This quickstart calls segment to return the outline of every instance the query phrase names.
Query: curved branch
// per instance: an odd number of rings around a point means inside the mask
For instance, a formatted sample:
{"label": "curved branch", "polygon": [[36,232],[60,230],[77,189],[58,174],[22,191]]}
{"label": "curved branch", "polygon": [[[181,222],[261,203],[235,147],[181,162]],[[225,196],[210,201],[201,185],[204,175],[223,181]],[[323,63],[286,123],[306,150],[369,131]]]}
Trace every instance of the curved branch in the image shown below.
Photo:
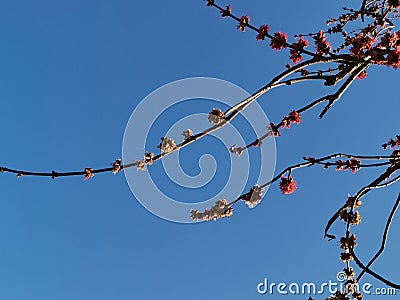
{"label": "curved branch", "polygon": [[[378,185],[380,184],[388,178],[399,169],[400,169],[400,162],[399,162],[392,164],[386,171],[379,176],[373,181],[369,184],[358,191],[354,197],[352,197],[353,201],[353,205],[355,203],[368,193],[370,190],[381,187]],[[335,236],[328,233],[328,232],[330,228],[333,224],[339,217],[342,210],[348,208],[350,203],[346,203],[332,216],[325,227],[324,236],[329,238],[331,239],[335,239],[336,237]],[[349,233],[349,229],[350,223],[348,223],[347,226],[347,234]],[[353,210],[353,207],[350,208]]]}
{"label": "curved branch", "polygon": [[357,265],[367,273],[387,285],[396,289],[400,289],[400,284],[396,284],[378,274],[365,266],[364,265],[359,259],[354,252],[353,248],[349,248],[349,251],[353,257]]}
{"label": "curved branch", "polygon": [[376,260],[383,252],[385,248],[388,234],[393,218],[395,214],[400,203],[400,192],[387,220],[384,232],[382,238],[381,246],[380,248],[375,255],[368,263],[359,275],[358,274],[357,281],[358,281],[362,278],[363,274],[369,269]]}

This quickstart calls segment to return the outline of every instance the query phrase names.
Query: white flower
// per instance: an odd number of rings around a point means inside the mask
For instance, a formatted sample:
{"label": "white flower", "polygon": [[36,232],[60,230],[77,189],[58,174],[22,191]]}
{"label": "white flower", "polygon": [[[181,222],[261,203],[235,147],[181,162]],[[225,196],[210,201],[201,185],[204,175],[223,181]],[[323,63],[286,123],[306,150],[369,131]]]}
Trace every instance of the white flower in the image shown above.
{"label": "white flower", "polygon": [[[93,169],[91,168],[86,168],[84,169],[85,175],[84,180],[87,180],[93,177],[95,175],[92,173]],[[22,175],[20,172],[18,175],[20,178],[20,173],[22,177]]]}
{"label": "white flower", "polygon": [[230,147],[232,148],[229,149],[231,153],[238,154],[236,155],[241,156],[243,151],[244,151],[245,148],[237,147],[236,148],[236,144]]}
{"label": "white flower", "polygon": [[154,153],[145,153],[144,162],[148,165],[152,165],[154,156]]}
{"label": "white flower", "polygon": [[138,161],[134,162],[136,163],[137,172],[139,170],[145,171],[146,169],[146,165],[145,161]]}
{"label": "white flower", "polygon": [[181,134],[184,136],[184,140],[190,139],[191,138],[193,133],[192,130],[188,129]]}
{"label": "white flower", "polygon": [[213,108],[213,110],[209,113],[208,118],[209,122],[211,123],[218,124],[222,122],[224,120],[225,116],[223,112],[219,109]]}
{"label": "white flower", "polygon": [[264,189],[257,185],[256,185],[251,188],[249,193],[247,196],[243,198],[243,201],[250,207],[248,208],[253,208],[261,202],[262,198],[262,194],[264,190]]}
{"label": "white flower", "polygon": [[173,140],[168,137],[164,137],[166,138],[162,138],[162,141],[159,147],[163,153],[168,153],[172,151],[176,148],[176,144],[174,140]]}
{"label": "white flower", "polygon": [[114,166],[113,167],[113,174],[115,174],[119,172],[121,168],[121,159],[116,159],[116,161],[110,165]]}
{"label": "white flower", "polygon": [[215,205],[208,210],[207,209],[203,212],[199,212],[198,210],[191,210],[191,216],[192,220],[197,221],[201,220],[205,221],[214,220],[232,215],[233,210],[230,206],[228,209],[228,203],[225,199],[221,199],[216,202]]}

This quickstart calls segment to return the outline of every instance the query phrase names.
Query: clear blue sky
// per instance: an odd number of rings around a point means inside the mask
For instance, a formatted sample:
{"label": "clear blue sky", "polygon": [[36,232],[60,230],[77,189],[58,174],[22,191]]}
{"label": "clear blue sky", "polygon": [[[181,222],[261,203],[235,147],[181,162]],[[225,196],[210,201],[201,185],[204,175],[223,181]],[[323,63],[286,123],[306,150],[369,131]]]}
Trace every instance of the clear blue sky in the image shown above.
{"label": "clear blue sky", "polygon": [[[355,175],[316,168],[295,172],[299,190],[294,195],[283,196],[276,185],[271,187],[261,204],[252,211],[242,204],[236,205],[233,218],[193,225],[177,224],[160,219],[145,210],[134,198],[123,175],[100,174],[87,182],[78,177],[56,179],[25,177],[18,179],[12,174],[1,174],[0,229],[0,299],[64,300],[71,299],[238,299],[287,298],[292,296],[258,295],[256,285],[266,277],[273,282],[326,282],[342,269],[337,242],[323,240],[323,229],[328,219],[347,197],[374,178],[374,171],[364,170]],[[42,171],[63,171],[82,170],[86,167],[104,167],[121,156],[122,140],[126,124],[134,107],[149,93],[168,82],[195,76],[216,77],[236,84],[252,93],[281,71],[289,60],[287,52],[277,53],[256,39],[253,32],[240,33],[232,20],[224,20],[202,0],[182,1],[77,1],[20,0],[0,2],[0,67],[1,129],[0,165],[12,168]],[[380,145],[398,132],[398,73],[384,67],[370,69],[367,80],[357,81],[322,121],[318,119],[319,109],[304,114],[301,126],[296,125],[277,140],[277,171],[292,163],[299,162],[304,155],[316,156],[339,152],[362,154],[383,154]],[[254,24],[268,24],[272,31],[285,31],[289,34],[313,32],[324,27],[326,17],[336,15],[345,3],[334,1],[316,5],[316,1],[287,2],[236,1],[219,3],[231,6],[237,12],[250,15]],[[368,259],[378,247],[385,219],[398,192],[398,186],[384,191],[374,192],[366,198],[361,213],[364,219],[358,229],[360,257]],[[279,121],[282,116],[327,92],[320,84],[305,84],[298,87],[282,88],[258,99],[271,121]],[[376,270],[394,280],[398,279],[397,266],[399,239],[392,238],[384,255],[376,265]],[[188,172],[196,175],[198,157],[202,155],[202,147],[195,146],[183,155]],[[399,237],[400,223],[395,220],[390,235]],[[215,188],[227,178],[222,174],[209,188]],[[336,225],[333,230],[338,236],[344,231],[343,226]],[[211,104],[200,106],[205,113],[212,109]],[[227,159],[215,152],[216,161]],[[191,108],[187,107],[180,114],[190,114]]]}

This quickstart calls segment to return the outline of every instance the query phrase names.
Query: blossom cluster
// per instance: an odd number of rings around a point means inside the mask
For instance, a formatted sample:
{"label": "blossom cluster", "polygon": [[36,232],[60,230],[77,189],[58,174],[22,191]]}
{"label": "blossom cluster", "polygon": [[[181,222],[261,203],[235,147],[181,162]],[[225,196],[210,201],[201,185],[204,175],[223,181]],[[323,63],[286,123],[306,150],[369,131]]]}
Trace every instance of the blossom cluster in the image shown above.
{"label": "blossom cluster", "polygon": [[264,40],[266,36],[267,37],[270,30],[269,26],[266,24],[265,24],[261,26],[260,27],[258,31],[258,35],[256,36],[256,40]]}
{"label": "blossom cluster", "polygon": [[207,6],[213,6],[214,4],[214,0],[207,0]]}
{"label": "blossom cluster", "polygon": [[281,180],[279,185],[280,187],[281,192],[284,194],[291,194],[295,192],[297,188],[297,184],[294,180],[292,176],[287,176],[289,177],[281,177]]}
{"label": "blossom cluster", "polygon": [[394,149],[396,147],[400,147],[400,135],[397,135],[395,139],[390,139],[388,142],[383,144],[382,146],[385,151],[389,146],[391,148],[389,149]]}
{"label": "blossom cluster", "polygon": [[275,32],[274,35],[271,40],[270,44],[271,48],[276,49],[277,51],[287,47],[286,42],[287,44],[288,36],[286,33],[279,32]]}
{"label": "blossom cluster", "polygon": [[[324,169],[326,169],[333,165],[337,171],[346,170],[350,170],[354,173],[356,173],[361,167],[361,161],[355,158],[351,158],[351,159],[343,161],[344,160],[337,160],[337,161],[333,163],[329,162],[324,163]],[[313,164],[316,162],[315,158],[311,157],[303,157],[304,160],[308,161]]]}
{"label": "blossom cluster", "polygon": [[282,120],[282,128],[287,128],[289,129],[291,125],[291,123],[300,124],[301,122],[301,117],[299,113],[295,110],[292,110],[289,114],[289,116],[284,116]]}
{"label": "blossom cluster", "polygon": [[[231,10],[232,12],[231,6],[226,6],[226,9],[222,9],[221,12],[221,16],[224,17],[222,18],[227,17],[231,15]],[[212,5],[207,5],[210,6]]]}
{"label": "blossom cluster", "polygon": [[[339,48],[332,50],[332,46],[327,40],[326,34],[322,29],[315,33],[307,34],[314,39],[316,50],[314,56],[330,56],[331,52],[336,53],[348,47],[351,56],[359,60],[369,60],[372,64],[385,65],[396,69],[400,67],[400,30],[391,34],[390,27],[380,38],[379,44],[378,41],[378,33],[379,27],[386,29],[387,20],[386,16],[381,16],[373,10],[372,4],[367,10],[369,15],[376,19],[375,23],[366,27],[363,30],[355,31],[349,34],[344,30],[344,26],[350,22],[356,21],[362,13],[360,11],[350,10],[350,13],[344,14],[338,18],[330,18],[327,22],[328,25],[332,23],[340,23],[326,30],[328,34],[341,33],[345,41]],[[250,25],[250,17],[246,15],[239,17],[233,16],[231,6],[226,6],[226,9],[220,9],[221,17],[232,17],[240,22],[236,27],[243,32],[249,26],[257,32],[256,40],[265,40],[266,37],[270,39],[270,48],[278,50],[285,48],[290,48],[290,58],[295,64],[303,59],[302,54],[305,53],[312,55],[313,54],[304,50],[310,43],[301,35],[296,36],[299,40],[290,44],[288,42],[288,35],[284,32],[276,32],[272,35],[269,34],[270,29],[268,25],[263,25],[256,29]],[[394,15],[398,14],[398,6],[399,0],[390,0],[387,4],[388,11],[392,11]],[[362,79],[366,77],[367,73],[363,70],[356,79]],[[216,6],[213,0],[207,0],[207,6]]]}
{"label": "blossom cluster", "polygon": [[[350,300],[351,298],[343,292],[339,290],[334,293],[334,294],[327,298],[327,300]],[[353,299],[360,300],[364,297],[363,296],[359,291],[355,290],[354,291],[353,293],[352,291],[352,295]],[[347,284],[346,286],[348,286]]]}
{"label": "blossom cluster", "polygon": [[219,124],[224,120],[225,116],[223,112],[218,108],[213,108],[213,109],[208,115],[208,119],[210,123]]}
{"label": "blossom cluster", "polygon": [[350,279],[355,277],[355,272],[353,268],[349,266],[350,267],[345,267],[343,270],[343,271],[346,276],[346,277]]}
{"label": "blossom cluster", "polygon": [[365,58],[365,53],[367,50],[371,50],[373,48],[373,44],[375,43],[377,39],[368,35],[361,33],[355,38],[351,41],[352,46],[350,49],[350,53],[355,57],[361,59]]}
{"label": "blossom cluster", "polygon": [[280,136],[279,125],[275,125],[272,121],[267,128],[274,137],[278,137]]}
{"label": "blossom cluster", "polygon": [[355,234],[352,234],[351,236],[347,238],[345,237],[341,237],[340,240],[340,248],[346,250],[351,249],[349,248],[353,248],[358,245],[357,244],[356,239],[357,239]]}
{"label": "blossom cluster", "polygon": [[[350,292],[354,299],[362,299],[363,295],[359,291],[357,285],[357,281],[353,278],[355,277],[355,273],[352,267],[350,267],[349,262],[354,259],[352,250],[357,246],[357,238],[355,234],[350,235],[348,231],[346,236],[340,238],[340,248],[344,250],[344,251],[340,253],[340,258],[346,265],[343,271],[347,279],[346,284],[346,293],[349,294]],[[361,221],[361,216],[358,211],[352,211],[359,207],[362,203],[354,197],[349,196],[346,203],[346,207],[342,209],[339,213],[340,219],[349,224],[358,225]],[[327,298],[330,299],[351,299],[343,294],[337,295],[333,298]]]}
{"label": "blossom cluster", "polygon": [[330,43],[326,40],[326,36],[324,32],[325,31],[320,30],[315,36],[314,34],[314,40],[316,48],[316,54],[319,55],[328,55],[331,49],[331,47]]}
{"label": "blossom cluster", "polygon": [[203,221],[216,220],[225,217],[229,217],[231,216],[233,212],[233,208],[232,207],[228,207],[228,203],[225,199],[221,199],[216,202],[215,205],[208,210],[207,209],[203,212],[199,212],[198,210],[192,210],[190,211],[191,215],[191,219],[194,221]]}
{"label": "blossom cluster", "polygon": [[[146,171],[147,164],[148,165],[153,165],[154,153],[145,153],[143,160],[137,160],[135,161],[136,169],[137,171],[141,170],[142,171]],[[163,149],[162,151],[164,152]],[[175,149],[174,147],[173,149]]]}
{"label": "blossom cluster", "polygon": [[286,128],[290,129],[292,123],[296,124],[300,124],[301,122],[301,117],[300,113],[295,110],[292,110],[289,114],[288,116],[284,116],[282,119],[281,123],[277,125],[271,122],[268,127],[268,129],[270,132],[270,134],[276,137],[279,137],[280,135],[279,127],[281,126],[283,129]]}
{"label": "blossom cluster", "polygon": [[359,80],[364,79],[367,77],[367,72],[364,70],[355,78]]}
{"label": "blossom cluster", "polygon": [[230,152],[239,156],[241,156],[243,152],[246,148],[238,147],[237,147],[236,143],[235,145],[231,146],[229,150],[230,150]]}
{"label": "blossom cluster", "polygon": [[298,42],[292,43],[292,47],[290,50],[290,58],[293,62],[295,64],[303,59],[302,55],[301,54],[304,48],[308,46],[309,44],[310,43],[301,36]]}
{"label": "blossom cluster", "polygon": [[144,160],[136,160],[135,162],[136,166],[136,170],[139,171],[139,170],[144,171],[146,170],[146,164]]}
{"label": "blossom cluster", "polygon": [[113,168],[113,172],[112,170],[113,174],[114,174],[118,173],[121,169],[121,159],[116,159],[114,163],[111,164]]}
{"label": "blossom cluster", "polygon": [[250,189],[249,193],[246,194],[242,196],[242,199],[249,208],[253,208],[254,207],[260,203],[262,199],[262,194],[265,188],[255,185]]}
{"label": "blossom cluster", "polygon": [[250,22],[250,17],[248,16],[242,16],[239,21],[239,23],[237,27],[239,29],[243,32],[245,32],[246,25],[247,26]]}
{"label": "blossom cluster", "polygon": [[349,223],[353,225],[357,225],[361,222],[362,218],[360,213],[357,211],[352,211],[346,208],[346,209],[341,210],[340,215],[340,219],[344,221],[345,223]]}
{"label": "blossom cluster", "polygon": [[[355,173],[360,169],[361,163],[358,159],[354,158],[352,158],[352,159],[344,161],[340,160],[338,160],[335,162],[336,168],[336,170],[340,171],[341,170],[350,170],[354,173]],[[326,165],[325,166],[326,168]]]}
{"label": "blossom cluster", "polygon": [[155,153],[148,152],[150,153],[145,153],[144,160],[146,164],[147,165],[151,165],[153,164],[154,154]]}
{"label": "blossom cluster", "polygon": [[346,203],[347,207],[350,208],[356,209],[360,207],[362,205],[362,201],[358,199],[359,200],[355,200],[355,198],[351,196],[348,196],[348,199]]}
{"label": "blossom cluster", "polygon": [[175,141],[168,137],[163,137],[165,138],[161,138],[161,142],[158,147],[159,149],[160,147],[161,152],[166,153],[172,152],[172,151],[176,149],[176,145]]}
{"label": "blossom cluster", "polygon": [[84,180],[88,180],[94,176],[93,172],[92,174],[93,170],[92,168],[86,168],[84,169],[85,177],[84,175]]}
{"label": "blossom cluster", "polygon": [[189,129],[185,130],[182,134],[184,137],[185,142],[186,140],[190,140],[192,137],[193,133],[191,129]]}
{"label": "blossom cluster", "polygon": [[373,63],[379,65],[385,65],[389,67],[396,69],[400,67],[400,31],[392,33],[388,30],[381,38],[379,42],[374,36],[368,35],[362,33],[357,36],[351,40],[351,46],[350,51],[353,56],[359,59],[363,59],[370,56]]}

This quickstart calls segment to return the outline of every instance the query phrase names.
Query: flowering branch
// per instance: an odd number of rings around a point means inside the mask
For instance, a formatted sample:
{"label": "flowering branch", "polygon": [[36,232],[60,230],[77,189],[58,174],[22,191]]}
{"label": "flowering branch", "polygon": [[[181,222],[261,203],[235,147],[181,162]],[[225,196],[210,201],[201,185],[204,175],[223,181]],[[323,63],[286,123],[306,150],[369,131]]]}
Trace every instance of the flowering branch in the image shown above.
{"label": "flowering branch", "polygon": [[[333,224],[345,211],[350,210],[350,214],[353,213],[355,203],[358,201],[370,191],[381,187],[381,183],[386,180],[399,169],[400,169],[400,165],[399,160],[396,156],[395,160],[391,159],[389,161],[390,165],[388,169],[384,173],[380,175],[373,181],[368,185],[359,190],[354,197],[349,197],[348,201],[330,218],[325,229],[325,236],[332,239],[337,238],[333,235],[327,233]],[[347,226],[347,233],[349,233],[349,228],[350,224],[348,221]],[[397,180],[390,182],[393,183],[397,181]],[[395,152],[394,155],[397,155]]]}
{"label": "flowering branch", "polygon": [[[190,128],[183,133],[183,142],[177,143],[169,137],[163,137],[159,146],[160,154],[145,153],[143,159],[123,164],[119,158],[113,162],[110,167],[95,169],[88,167],[81,171],[63,172],[33,172],[0,167],[0,172],[7,172],[16,174],[18,178],[25,176],[57,177],[82,176],[86,181],[98,173],[111,172],[115,174],[124,169],[132,167],[142,170],[168,155],[183,148],[228,124],[256,100],[274,88],[293,85],[307,81],[317,81],[322,80],[325,86],[339,86],[336,92],[323,96],[296,110],[292,110],[278,124],[270,123],[266,133],[244,147],[231,146],[231,152],[241,155],[243,151],[253,146],[261,146],[264,138],[281,135],[279,130],[301,122],[301,114],[319,105],[325,105],[319,115],[321,119],[344,94],[355,80],[366,78],[368,68],[372,65],[382,65],[396,69],[400,67],[400,31],[394,32],[394,20],[399,16],[400,0],[363,0],[359,10],[344,8],[345,12],[337,18],[331,18],[326,22],[330,27],[327,31],[320,30],[315,33],[294,35],[295,41],[289,42],[288,34],[283,32],[270,32],[270,27],[265,24],[258,27],[251,24],[249,15],[238,16],[233,14],[231,6],[221,7],[212,0],[207,0],[207,6],[213,7],[219,10],[222,17],[228,17],[238,22],[237,29],[243,32],[248,28],[256,33],[256,40],[263,41],[268,40],[271,48],[277,51],[287,49],[294,66],[288,65],[286,69],[250,96],[229,108],[224,112],[215,107],[209,114],[208,119],[213,125],[194,135]],[[362,188],[353,196],[348,197],[345,204],[328,220],[324,233],[325,237],[332,239],[337,238],[329,233],[331,226],[339,219],[346,223],[345,235],[340,238],[340,246],[344,251],[339,256],[346,264],[345,272],[350,287],[360,280],[366,272],[391,287],[400,288],[400,284],[395,284],[371,270],[371,266],[383,253],[391,224],[400,202],[400,193],[387,220],[380,248],[369,262],[365,266],[354,253],[354,248],[357,244],[355,235],[351,233],[351,226],[361,223],[361,216],[357,209],[362,204],[360,199],[372,190],[387,187],[400,181],[400,175],[390,179],[400,168],[400,150],[394,150],[391,156],[361,156],[338,153],[320,158],[306,157],[304,162],[287,167],[268,182],[260,185],[255,185],[247,192],[230,202],[225,199],[218,200],[213,207],[203,212],[191,210],[192,220],[214,220],[232,216],[233,207],[237,202],[242,201],[251,208],[257,206],[262,200],[265,187],[279,181],[279,188],[283,194],[293,194],[297,188],[297,183],[294,179],[293,172],[298,169],[319,164],[325,168],[334,167],[338,171],[348,170],[354,173],[365,167],[388,167],[385,171],[369,184]],[[334,49],[327,37],[332,34],[342,35],[343,41]],[[382,145],[384,149],[400,147],[400,135]],[[363,23],[361,28],[347,32],[344,27],[360,19]],[[362,270],[356,279],[354,271],[349,265],[353,259]],[[362,295],[354,290],[352,296],[357,299],[361,299]],[[338,293],[332,299],[346,299],[343,294]],[[315,51],[308,50],[311,42],[307,38],[313,40]],[[367,19],[370,23],[364,24]],[[307,56],[307,61],[302,57]]]}
{"label": "flowering branch", "polygon": [[[267,38],[271,40],[271,47],[272,47],[278,50],[282,48],[289,48],[296,52],[314,57],[318,55],[316,54],[304,49],[304,47],[309,45],[303,44],[301,48],[299,44],[295,44],[295,45],[287,43],[287,35],[280,33],[276,34],[275,33],[273,37],[269,32],[270,29],[268,25],[263,25],[258,28],[250,24],[250,17],[246,16],[239,17],[233,14],[232,13],[232,7],[227,5],[225,9],[220,6],[216,4],[214,0],[207,0],[207,6],[214,7],[218,9],[221,13],[221,17],[229,17],[240,23],[237,27],[239,29],[243,32],[245,32],[245,28],[249,28],[257,33],[257,40],[263,40]],[[329,52],[330,48],[324,53],[331,56],[335,56],[334,54]]]}
{"label": "flowering branch", "polygon": [[[223,115],[222,120],[204,131],[186,138],[182,143],[175,145],[166,151],[161,151],[159,155],[154,155],[150,161],[143,160],[119,165],[119,170],[130,167],[135,167],[145,170],[145,166],[154,162],[173,152],[181,149],[226,125],[254,101],[273,88],[285,85],[290,85],[308,80],[325,80],[325,86],[334,85],[347,77],[348,78],[336,93],[323,97],[296,111],[301,113],[324,101],[328,102],[320,115],[321,119],[333,105],[343,94],[355,79],[365,77],[365,71],[371,63],[382,64],[396,68],[400,65],[400,54],[399,50],[400,40],[400,33],[391,34],[387,32],[383,33],[384,29],[392,26],[387,16],[400,6],[396,1],[389,1],[387,9],[381,12],[379,16],[369,8],[370,4],[364,5],[362,11],[351,11],[351,14],[340,17],[340,29],[328,30],[328,34],[340,32],[345,35],[342,29],[348,22],[356,19],[360,14],[382,19],[385,23],[371,26],[366,31],[362,31],[352,38],[346,37],[346,46],[352,46],[349,54],[335,54],[330,52],[331,47],[323,31],[313,34],[309,34],[314,40],[316,47],[316,53],[304,49],[309,43],[300,35],[299,41],[291,44],[287,43],[287,35],[279,32],[271,36],[268,25],[263,25],[258,28],[250,24],[250,17],[246,16],[238,17],[233,14],[230,6],[224,9],[211,0],[207,0],[207,5],[215,7],[221,11],[223,17],[229,17],[239,22],[238,28],[242,31],[249,28],[258,33],[257,40],[271,39],[271,48],[279,50],[283,48],[289,48],[291,52],[291,58],[296,64],[280,74],[259,90],[247,98],[227,110]],[[94,174],[112,171],[116,174],[114,167],[97,169],[87,168],[83,171],[61,172],[52,171],[51,173],[22,171],[3,167],[4,172],[16,173],[18,177],[25,176],[43,176],[52,178],[79,175],[84,175],[86,179],[91,178]],[[327,63],[333,63],[340,64],[335,68],[329,68],[329,72],[338,71],[333,75],[323,75],[323,71],[318,71],[316,76],[309,75],[314,73],[306,70],[306,67]],[[294,78],[282,81],[288,76],[298,72],[302,74],[302,78]],[[302,59],[301,54],[306,54],[313,57],[307,61],[297,64]],[[265,136],[259,138],[251,145],[258,144],[264,138],[272,133],[268,132]],[[378,36],[382,33],[381,42],[377,44],[374,36]],[[288,120],[284,119],[279,125],[277,129],[286,125]],[[376,31],[377,26],[381,26],[383,30]],[[337,22],[336,18],[331,22]]]}
{"label": "flowering branch", "polygon": [[263,140],[270,136],[279,137],[280,135],[279,128],[290,128],[290,124],[293,123],[300,124],[301,120],[300,118],[300,114],[322,103],[327,101],[328,103],[320,114],[319,118],[323,117],[333,105],[337,100],[339,100],[344,93],[350,86],[359,75],[365,70],[366,66],[360,66],[343,84],[334,94],[327,95],[322,97],[299,109],[291,111],[288,118],[285,116],[279,124],[270,123],[269,129],[265,134],[260,137],[256,138],[256,140],[248,144],[244,147],[237,148],[236,145],[232,146],[231,152],[241,155],[243,151],[253,146],[261,146]]}
{"label": "flowering branch", "polygon": [[[211,218],[200,218],[199,211],[191,211],[193,221],[216,219],[227,216],[222,213],[229,208],[229,216],[232,216],[232,206],[241,200],[245,202],[248,206],[252,208],[261,202],[262,198],[262,193],[266,187],[281,179],[280,188],[283,194],[292,194],[296,189],[297,185],[292,176],[294,170],[315,165],[322,165],[326,169],[334,165],[337,171],[346,170],[350,170],[354,173],[358,172],[360,168],[369,167],[391,166],[379,178],[379,182],[375,181],[368,186],[371,190],[373,186],[379,187],[379,183],[396,171],[398,169],[400,169],[400,158],[396,151],[390,156],[362,156],[338,153],[320,158],[304,157],[305,162],[292,165],[286,168],[269,181],[261,185],[256,185],[251,188],[249,192],[243,194],[231,202],[225,204],[220,214],[215,215]],[[348,208],[350,202],[346,202],[344,206],[340,208],[338,212],[330,219],[325,230],[325,236],[332,239],[336,237],[327,233],[332,224],[341,216],[344,209]],[[385,162],[377,163],[366,163],[362,164],[360,160],[385,160]],[[365,188],[358,193],[355,199],[359,200],[368,190]],[[349,158],[345,161],[337,160],[333,162],[331,161],[336,158]],[[389,185],[397,181],[397,179],[385,184]],[[256,195],[257,202],[253,200]]]}
{"label": "flowering branch", "polygon": [[[224,113],[222,113],[218,122],[212,122],[216,125],[214,125],[201,132],[189,137],[185,137],[184,141],[178,144],[174,142],[174,146],[168,147],[168,151],[161,151],[161,153],[157,155],[152,154],[152,158],[149,160],[142,160],[125,164],[120,163],[118,171],[126,168],[135,167],[139,169],[145,169],[145,165],[150,165],[154,162],[163,158],[173,152],[177,151],[202,138],[228,124],[240,113],[244,111],[250,104],[269,91],[274,88],[282,86],[288,86],[295,83],[307,80],[319,79],[323,79],[327,80],[330,77],[314,76],[309,79],[307,78],[296,78],[281,82],[284,79],[290,75],[297,72],[305,67],[320,63],[335,62],[342,62],[344,58],[332,58],[318,57],[320,58],[311,59],[289,68],[274,78],[265,86],[247,98],[230,108]],[[82,171],[62,172],[50,171],[52,172],[38,172],[19,170],[4,167],[0,167],[0,172],[16,173],[19,178],[23,176],[31,176],[50,177],[54,179],[58,177],[77,176],[84,175],[86,180],[94,176],[88,176],[86,169]],[[90,174],[95,175],[93,174],[108,172],[114,172],[114,166],[105,168],[91,169]],[[325,100],[320,99],[318,103],[316,102],[307,109],[333,97],[340,97],[344,91],[342,87],[343,92],[339,93],[339,91],[333,95],[327,95]],[[347,82],[345,84],[349,85],[351,84]],[[170,138],[166,138],[171,142]]]}

